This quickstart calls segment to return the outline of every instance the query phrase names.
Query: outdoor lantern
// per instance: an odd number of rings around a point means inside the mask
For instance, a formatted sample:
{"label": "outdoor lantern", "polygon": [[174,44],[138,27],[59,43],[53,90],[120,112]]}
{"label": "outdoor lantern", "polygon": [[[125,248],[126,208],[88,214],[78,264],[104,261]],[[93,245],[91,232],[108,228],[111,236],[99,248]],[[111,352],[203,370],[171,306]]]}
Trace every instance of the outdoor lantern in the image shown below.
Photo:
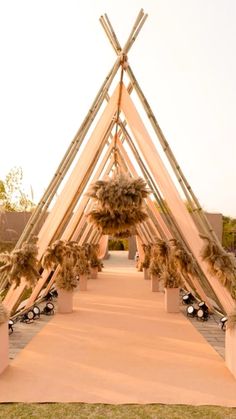
{"label": "outdoor lantern", "polygon": [[53,315],[54,313],[54,304],[52,302],[48,302],[47,304],[46,302],[46,305],[43,310],[43,313],[47,315]]}
{"label": "outdoor lantern", "polygon": [[185,304],[191,304],[195,301],[195,297],[193,296],[191,292],[187,292],[189,293],[184,294],[182,298],[182,303]]}
{"label": "outdoor lantern", "polygon": [[39,318],[40,316],[40,308],[38,306],[34,306],[33,309],[34,314],[34,318]]}
{"label": "outdoor lantern", "polygon": [[221,329],[224,330],[226,329],[226,323],[228,319],[227,316],[225,316],[221,318],[220,321]]}
{"label": "outdoor lantern", "polygon": [[195,317],[197,312],[197,310],[193,305],[189,305],[186,310],[187,314],[187,316],[191,317]]}
{"label": "outdoor lantern", "polygon": [[13,320],[10,319],[8,322],[8,328],[9,334],[12,334],[14,330],[13,329],[13,324],[14,324]]}

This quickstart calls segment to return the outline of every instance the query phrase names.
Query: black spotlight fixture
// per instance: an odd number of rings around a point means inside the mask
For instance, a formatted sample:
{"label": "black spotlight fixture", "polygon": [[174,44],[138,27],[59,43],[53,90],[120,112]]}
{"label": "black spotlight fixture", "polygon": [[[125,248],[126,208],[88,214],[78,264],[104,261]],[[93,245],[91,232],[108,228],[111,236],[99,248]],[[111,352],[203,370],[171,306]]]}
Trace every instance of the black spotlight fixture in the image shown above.
{"label": "black spotlight fixture", "polygon": [[195,297],[191,294],[193,293],[189,292],[185,294],[184,294],[182,298],[182,303],[187,305],[191,305],[195,300]]}
{"label": "black spotlight fixture", "polygon": [[48,315],[53,315],[54,313],[54,304],[51,302],[47,302],[46,305],[43,310],[42,313]]}
{"label": "black spotlight fixture", "polygon": [[38,306],[34,306],[32,310],[33,310],[34,314],[34,319],[40,318],[40,313],[41,315],[40,308]]}
{"label": "black spotlight fixture", "polygon": [[58,293],[56,289],[52,290],[51,290],[46,294],[45,299],[47,301],[51,301],[55,298],[58,297]]}
{"label": "black spotlight fixture", "polygon": [[9,334],[12,334],[14,330],[13,331],[13,327],[14,323],[13,320],[10,319],[8,322],[8,328]]}
{"label": "black spotlight fixture", "polygon": [[32,323],[34,319],[35,315],[33,310],[31,308],[28,312],[24,313],[21,319],[21,322],[28,323]]}
{"label": "black spotlight fixture", "polygon": [[209,313],[208,308],[204,301],[201,301],[198,305],[199,309],[198,307],[197,314],[197,319],[203,321],[207,321],[209,317]]}
{"label": "black spotlight fixture", "polygon": [[200,301],[202,302],[199,302],[198,307],[199,305],[199,308],[205,311],[208,311],[208,308],[204,301]]}
{"label": "black spotlight fixture", "polygon": [[189,305],[186,310],[188,318],[189,317],[195,317],[197,313],[197,309],[192,305]]}
{"label": "black spotlight fixture", "polygon": [[46,294],[45,299],[47,301],[52,301],[53,297],[52,292],[50,291]]}
{"label": "black spotlight fixture", "polygon": [[55,289],[51,291],[52,296],[53,298],[57,298],[58,296],[58,291]]}
{"label": "black spotlight fixture", "polygon": [[226,324],[228,319],[227,316],[225,316],[221,318],[220,321],[221,328],[222,330],[226,330]]}

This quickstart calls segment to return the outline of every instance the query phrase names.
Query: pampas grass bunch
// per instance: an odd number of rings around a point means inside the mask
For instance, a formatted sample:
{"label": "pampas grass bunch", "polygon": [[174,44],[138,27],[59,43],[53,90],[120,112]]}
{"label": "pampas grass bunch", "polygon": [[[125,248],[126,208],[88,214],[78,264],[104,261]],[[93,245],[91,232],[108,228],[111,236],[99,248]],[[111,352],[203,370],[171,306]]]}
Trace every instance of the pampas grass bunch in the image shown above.
{"label": "pampas grass bunch", "polygon": [[99,248],[99,244],[91,244],[90,247],[90,256],[89,261],[90,259],[90,265],[92,268],[99,267],[101,264],[101,262],[98,257]]}
{"label": "pampas grass bunch", "polygon": [[182,284],[182,280],[180,274],[174,267],[174,266],[169,265],[167,269],[166,267],[162,272],[160,278],[163,282],[165,288],[179,288]]}
{"label": "pampas grass bunch", "polygon": [[113,236],[115,239],[119,239],[131,237],[131,236],[136,233],[130,229],[128,229],[126,230],[114,233]]}
{"label": "pampas grass bunch", "polygon": [[180,273],[187,274],[196,274],[196,268],[194,260],[191,254],[185,250],[182,244],[176,239],[172,239],[170,240],[171,246],[171,258],[175,266]]}
{"label": "pampas grass bunch", "polygon": [[141,178],[132,178],[123,174],[119,174],[106,181],[100,180],[95,183],[91,185],[88,195],[89,196],[100,203],[101,207],[110,211],[122,211],[128,208],[139,207],[142,205],[143,199],[147,197],[150,191],[147,189],[145,181]]}
{"label": "pampas grass bunch", "polygon": [[71,260],[67,261],[64,261],[63,264],[60,269],[56,278],[56,283],[58,288],[61,289],[68,291],[72,291],[78,284],[78,283],[74,270],[74,266],[75,265],[71,264]]}
{"label": "pampas grass bunch", "polygon": [[56,277],[55,281],[58,288],[63,289],[69,291],[73,290],[77,285],[78,275],[83,274],[86,269],[88,270],[88,264],[87,259],[85,255],[85,250],[80,247],[77,243],[72,241],[70,242],[58,240],[48,246],[43,256],[42,262],[42,266],[46,269],[55,269],[59,264],[59,271]]}
{"label": "pampas grass bunch", "polygon": [[144,259],[142,263],[142,268],[144,268],[148,269],[150,265],[151,252],[152,246],[151,244],[145,245],[147,244],[142,244],[142,246],[144,253]]}
{"label": "pampas grass bunch", "polygon": [[156,260],[159,264],[162,270],[168,265],[171,257],[171,249],[170,245],[167,241],[159,239],[156,239],[152,247],[152,258]]}
{"label": "pampas grass bunch", "polygon": [[147,215],[143,208],[143,204],[144,200],[148,195],[150,193],[146,187],[145,181],[141,178],[137,178],[135,179],[122,174],[118,174],[106,181],[100,180],[93,184],[91,186],[87,195],[95,201],[95,208],[87,214],[89,222],[95,225],[104,234],[118,234],[125,235],[129,232],[131,227],[133,227],[142,222],[147,218]]}
{"label": "pampas grass bunch", "polygon": [[89,274],[89,263],[87,255],[85,250],[82,246],[78,246],[78,250],[77,257],[75,265],[75,272],[77,276],[85,275]]}
{"label": "pampas grass bunch", "polygon": [[228,317],[227,324],[227,328],[231,330],[235,328],[236,326],[236,308],[232,313],[227,316]]}
{"label": "pampas grass bunch", "polygon": [[150,271],[151,275],[159,277],[161,276],[162,270],[160,267],[160,265],[157,259],[151,258],[150,265]]}
{"label": "pampas grass bunch", "polygon": [[88,220],[93,224],[101,231],[105,234],[110,234],[112,235],[127,232],[126,231],[147,219],[147,215],[142,208],[137,208],[133,207],[122,211],[105,209],[100,206],[96,206],[93,210],[88,213]]}
{"label": "pampas grass bunch", "polygon": [[224,286],[228,289],[231,294],[233,298],[236,298],[236,260],[234,255],[228,253],[215,242],[216,241],[211,240],[206,236],[200,235],[205,241],[204,245],[201,251],[201,256],[203,260],[207,263],[209,272],[218,278],[222,284]]}
{"label": "pampas grass bunch", "polygon": [[8,322],[9,316],[8,312],[1,301],[0,299],[0,325],[6,322],[7,320]]}
{"label": "pampas grass bunch", "polygon": [[16,288],[19,286],[23,277],[26,281],[26,285],[30,288],[30,287],[34,287],[36,283],[40,276],[39,271],[39,266],[37,258],[38,250],[35,239],[33,242],[25,243],[24,242],[20,249],[16,249],[9,253],[0,253],[0,261],[6,264],[0,268],[0,272],[4,272],[7,274],[7,278],[10,284],[14,284]]}

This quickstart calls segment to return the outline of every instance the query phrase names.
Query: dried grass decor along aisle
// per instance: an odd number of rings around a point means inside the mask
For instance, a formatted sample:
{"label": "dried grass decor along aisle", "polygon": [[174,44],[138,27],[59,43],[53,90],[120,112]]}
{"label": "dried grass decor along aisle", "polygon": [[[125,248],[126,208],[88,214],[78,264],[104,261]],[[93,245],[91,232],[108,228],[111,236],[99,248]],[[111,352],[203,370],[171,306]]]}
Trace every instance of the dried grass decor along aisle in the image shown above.
{"label": "dried grass decor along aisle", "polygon": [[196,263],[193,257],[190,252],[187,251],[180,242],[179,240],[175,239],[170,239],[169,241],[171,245],[171,257],[176,268],[180,273],[190,275],[197,275],[196,267]]}
{"label": "dried grass decor along aisle", "polygon": [[199,235],[205,242],[201,251],[201,255],[202,259],[207,263],[209,272],[218,278],[222,284],[224,286],[228,289],[234,299],[236,299],[236,259],[234,255],[227,252],[214,241],[203,235]]}
{"label": "dried grass decor along aisle", "polygon": [[59,265],[59,270],[55,279],[56,285],[59,289],[63,289],[69,291],[73,290],[78,284],[77,278],[79,274],[83,274],[85,269],[89,270],[88,269],[88,264],[87,259],[85,255],[85,250],[80,247],[76,242],[69,242],[58,240],[48,246],[43,256],[42,262],[42,266],[46,269],[53,270]]}
{"label": "dried grass decor along aisle", "polygon": [[[187,260],[190,264],[190,259],[188,259],[184,252],[184,249],[180,248],[176,240],[173,240],[172,243],[174,242],[175,246],[171,246],[169,241],[162,240],[157,238],[152,246],[151,252],[150,265],[150,272],[154,275],[158,276],[163,283],[165,288],[177,288],[183,284],[181,273],[183,273],[184,269],[187,269],[185,263],[181,264],[181,262]],[[179,256],[180,260],[176,257]],[[181,249],[181,253],[179,252]]]}
{"label": "dried grass decor along aisle", "polygon": [[131,228],[144,221],[147,217],[147,215],[143,208],[144,200],[150,192],[147,188],[145,181],[141,178],[132,178],[126,175],[116,173],[113,177],[108,180],[100,180],[91,185],[87,195],[95,201],[95,207],[87,215],[90,222],[94,224],[97,228],[105,234],[129,234]]}
{"label": "dried grass decor along aisle", "polygon": [[231,330],[234,330],[232,329],[236,328],[236,307],[235,309],[232,313],[227,316],[228,317],[227,324],[227,328]]}
{"label": "dried grass decor along aisle", "polygon": [[99,249],[99,245],[98,243],[96,244],[88,243],[86,244],[88,251],[88,258],[90,265],[90,267],[95,268],[95,267],[100,268],[102,267],[102,262],[99,260],[98,255]]}
{"label": "dried grass decor along aisle", "polygon": [[0,325],[6,322],[9,318],[9,314],[5,307],[4,306],[1,300],[0,301]]}
{"label": "dried grass decor along aisle", "polygon": [[142,263],[142,268],[144,268],[148,269],[150,265],[150,261],[151,255],[152,244],[148,243],[150,244],[142,244],[142,246],[144,253],[144,259]]}
{"label": "dried grass decor along aisle", "polygon": [[15,288],[20,285],[22,278],[24,278],[26,282],[27,287],[34,287],[37,281],[40,277],[39,270],[39,263],[37,259],[38,249],[37,242],[38,238],[34,236],[29,243],[23,243],[21,248],[16,249],[11,252],[5,252],[0,254],[0,261],[5,264],[0,268],[0,273],[5,272],[7,276],[8,282],[11,284],[15,284]]}

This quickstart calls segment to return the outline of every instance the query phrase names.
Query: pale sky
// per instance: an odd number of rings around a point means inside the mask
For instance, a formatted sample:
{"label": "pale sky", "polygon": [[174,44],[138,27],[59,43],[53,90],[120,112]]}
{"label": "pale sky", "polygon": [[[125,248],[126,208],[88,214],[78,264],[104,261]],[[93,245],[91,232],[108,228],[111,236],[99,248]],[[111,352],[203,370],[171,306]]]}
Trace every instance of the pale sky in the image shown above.
{"label": "pale sky", "polygon": [[11,168],[18,165],[23,169],[25,189],[27,193],[31,184],[37,202],[46,188],[63,156],[79,127],[116,57],[99,22],[100,15],[107,13],[122,45],[126,39],[141,7],[149,15],[129,55],[129,62],[182,169],[203,208],[208,211],[236,217],[235,181],[236,131],[235,117],[236,103],[236,0],[74,0],[0,0],[0,137],[1,141],[0,180],[4,178]]}

